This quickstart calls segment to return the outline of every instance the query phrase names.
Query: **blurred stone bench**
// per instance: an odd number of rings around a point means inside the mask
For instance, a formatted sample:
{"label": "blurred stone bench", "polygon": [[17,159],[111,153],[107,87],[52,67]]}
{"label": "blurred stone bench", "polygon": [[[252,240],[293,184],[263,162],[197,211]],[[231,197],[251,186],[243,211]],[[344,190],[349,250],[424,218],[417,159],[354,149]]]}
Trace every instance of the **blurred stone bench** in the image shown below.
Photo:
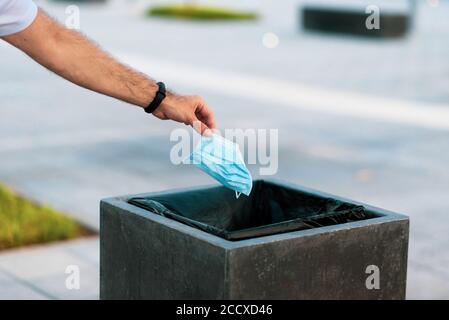
{"label": "blurred stone bench", "polygon": [[[347,34],[372,37],[388,38],[393,37],[402,37],[406,35],[411,28],[412,24],[414,8],[414,0],[390,0],[386,1],[372,0],[346,0],[342,1],[328,0],[314,0],[312,1],[303,1],[300,7],[300,13],[302,24],[304,30],[343,34]],[[374,28],[370,29],[366,25],[367,20],[374,11],[366,9],[374,6],[379,9],[379,29]]]}

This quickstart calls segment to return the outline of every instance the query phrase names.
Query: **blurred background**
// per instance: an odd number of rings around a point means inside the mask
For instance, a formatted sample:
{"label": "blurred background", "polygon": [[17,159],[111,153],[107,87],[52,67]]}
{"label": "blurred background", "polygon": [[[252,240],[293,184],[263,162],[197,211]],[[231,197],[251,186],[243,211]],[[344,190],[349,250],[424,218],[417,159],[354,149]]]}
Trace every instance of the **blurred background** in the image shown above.
{"label": "blurred background", "polygon": [[[449,1],[392,1],[216,0],[174,1],[120,0],[67,2],[39,0],[38,5],[64,24],[74,11],[67,6],[78,5],[80,30],[122,61],[164,82],[176,92],[201,95],[214,109],[219,129],[232,128],[279,129],[279,168],[275,177],[409,215],[411,220],[407,298],[412,299],[449,298],[449,70],[448,66],[449,48]],[[175,166],[170,161],[170,134],[179,124],[157,120],[135,107],[86,91],[60,79],[5,43],[0,41],[0,182],[31,201],[50,206],[67,214],[95,233],[99,226],[99,200],[106,197],[215,183],[211,178],[191,166]],[[98,298],[98,238],[91,235],[71,242],[0,251],[0,298]],[[320,20],[320,12],[325,9],[365,14],[366,6],[373,3],[379,6],[381,15],[391,15],[393,20],[374,36],[336,29],[331,19]],[[175,17],[167,4],[185,4],[208,9],[200,14],[201,19]],[[80,265],[81,285],[79,291],[65,288],[66,265]],[[217,13],[209,7],[233,9],[219,19],[205,19]],[[259,171],[256,165],[249,167],[256,179]]]}

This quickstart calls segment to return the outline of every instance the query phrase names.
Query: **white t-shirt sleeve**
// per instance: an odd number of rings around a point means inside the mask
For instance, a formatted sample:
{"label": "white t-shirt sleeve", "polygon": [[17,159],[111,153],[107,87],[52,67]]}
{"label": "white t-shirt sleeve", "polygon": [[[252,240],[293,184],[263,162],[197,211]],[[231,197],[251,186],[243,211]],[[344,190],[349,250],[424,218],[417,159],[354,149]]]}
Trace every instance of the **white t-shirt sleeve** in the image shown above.
{"label": "white t-shirt sleeve", "polygon": [[38,9],[35,3],[31,0],[0,0],[0,36],[4,36],[13,34],[21,31],[27,28],[33,22],[37,15]]}

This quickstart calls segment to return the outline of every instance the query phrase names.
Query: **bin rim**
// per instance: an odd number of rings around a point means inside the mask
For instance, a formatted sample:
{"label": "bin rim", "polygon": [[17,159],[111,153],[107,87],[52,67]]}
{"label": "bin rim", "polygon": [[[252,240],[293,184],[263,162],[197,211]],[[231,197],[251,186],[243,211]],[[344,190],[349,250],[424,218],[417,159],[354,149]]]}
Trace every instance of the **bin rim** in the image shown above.
{"label": "bin rim", "polygon": [[247,247],[251,245],[260,245],[268,242],[281,241],[293,238],[311,236],[356,228],[360,228],[375,224],[379,224],[396,221],[409,221],[408,216],[370,205],[357,201],[293,183],[280,179],[268,178],[270,179],[258,179],[253,181],[263,181],[284,187],[296,189],[302,192],[325,197],[329,197],[352,204],[363,206],[368,213],[376,215],[377,216],[369,219],[356,221],[304,230],[299,230],[263,236],[236,241],[228,240],[218,236],[188,225],[182,222],[156,214],[133,204],[127,203],[130,199],[138,197],[151,197],[174,194],[181,192],[200,190],[207,188],[217,187],[219,184],[211,184],[185,188],[178,188],[170,190],[126,195],[117,197],[112,197],[101,200],[100,206],[107,206],[118,207],[126,212],[130,214],[136,214],[145,219],[162,224],[168,227],[176,229],[181,232],[229,250],[240,247]]}

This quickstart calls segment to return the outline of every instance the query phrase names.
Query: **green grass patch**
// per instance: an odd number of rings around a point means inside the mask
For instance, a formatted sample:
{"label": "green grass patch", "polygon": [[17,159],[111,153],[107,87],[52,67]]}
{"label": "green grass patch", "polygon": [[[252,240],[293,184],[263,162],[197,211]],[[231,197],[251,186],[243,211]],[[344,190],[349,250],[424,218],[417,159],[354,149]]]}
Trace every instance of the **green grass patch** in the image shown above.
{"label": "green grass patch", "polygon": [[244,12],[236,10],[224,8],[190,4],[172,4],[170,5],[161,5],[152,7],[148,9],[147,14],[150,16],[154,16],[185,19],[192,20],[253,20],[257,19],[257,14],[252,12]]}
{"label": "green grass patch", "polygon": [[91,235],[93,232],[82,226],[71,218],[57,211],[46,206],[39,205],[16,194],[7,187],[0,185],[0,250],[27,245],[41,243],[45,243],[54,241],[71,239],[82,236]]}

